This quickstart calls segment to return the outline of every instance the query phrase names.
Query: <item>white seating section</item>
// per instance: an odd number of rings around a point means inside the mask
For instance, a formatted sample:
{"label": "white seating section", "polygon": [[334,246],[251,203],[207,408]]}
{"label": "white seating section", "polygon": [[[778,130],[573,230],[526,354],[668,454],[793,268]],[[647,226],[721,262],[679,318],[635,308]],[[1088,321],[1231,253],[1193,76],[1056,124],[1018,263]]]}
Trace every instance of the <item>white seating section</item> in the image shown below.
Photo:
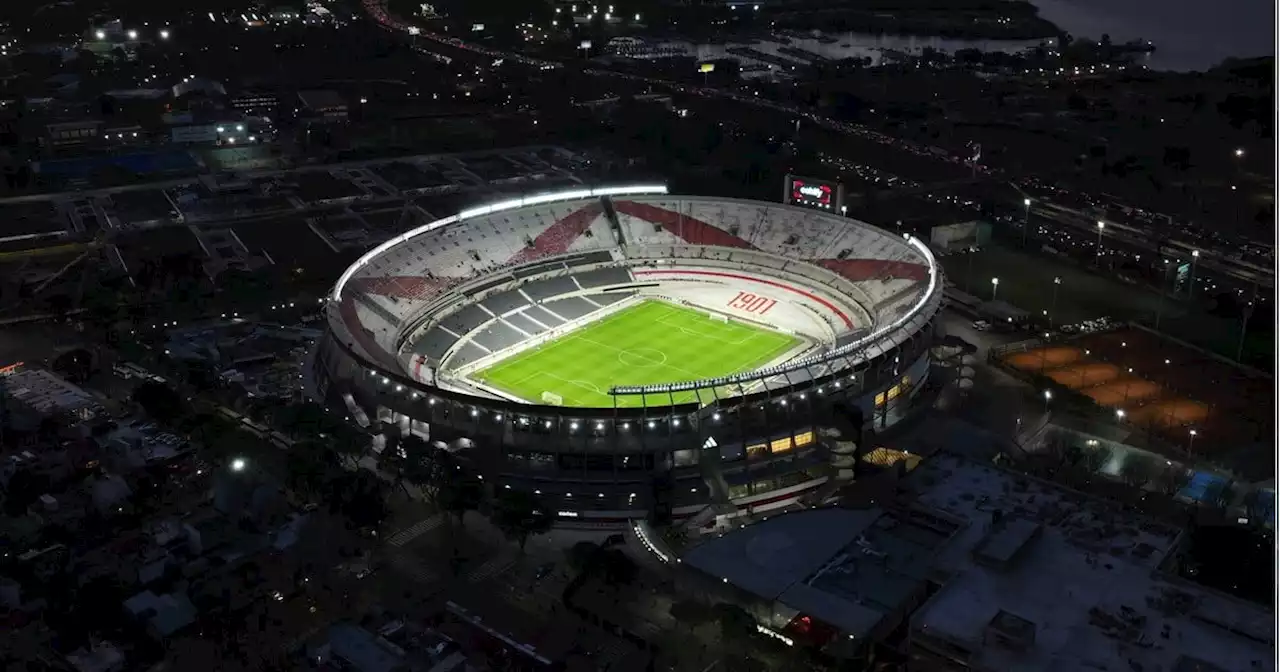
{"label": "white seating section", "polygon": [[[382,348],[391,353],[399,326],[419,312],[425,303],[474,278],[572,252],[597,252],[594,258],[569,263],[593,262],[598,268],[578,270],[554,261],[535,271],[544,279],[523,281],[530,273],[516,272],[503,290],[445,317],[421,336],[414,350],[437,362],[462,337],[465,341],[450,358],[456,364],[472,361],[561,323],[599,310],[597,304],[578,298],[556,299],[561,295],[632,282],[631,272],[623,266],[600,266],[629,245],[657,246],[690,244],[749,248],[821,265],[853,282],[874,305],[866,306],[882,323],[909,307],[923,288],[927,262],[899,237],[857,221],[820,212],[760,202],[657,196],[616,198],[613,203],[623,241],[619,241],[598,199],[543,204],[474,218],[419,235],[377,257],[358,270],[346,290],[360,296],[344,313],[355,316]],[[599,306],[617,299],[599,293]]]}

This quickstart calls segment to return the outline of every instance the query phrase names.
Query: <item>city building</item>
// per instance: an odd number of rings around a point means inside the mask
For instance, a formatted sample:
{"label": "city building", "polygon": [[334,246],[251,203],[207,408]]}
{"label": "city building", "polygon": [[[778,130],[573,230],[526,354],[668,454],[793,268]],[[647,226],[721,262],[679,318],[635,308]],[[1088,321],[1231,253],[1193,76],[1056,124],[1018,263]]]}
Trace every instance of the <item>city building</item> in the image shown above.
{"label": "city building", "polygon": [[1189,582],[1164,571],[1166,561],[1182,542],[1181,531],[1055,484],[944,452],[926,459],[874,505],[860,509],[829,508],[785,513],[695,545],[679,559],[696,586],[717,591],[721,599],[744,605],[756,618],[761,631],[793,646],[816,646],[829,658],[864,660],[876,649],[905,657],[912,671],[975,670],[1007,672],[1057,670],[1275,670],[1273,614],[1268,609]]}
{"label": "city building", "polygon": [[322,123],[338,123],[347,121],[348,107],[344,98],[336,92],[331,90],[309,90],[307,91],[300,91],[297,95],[302,108],[310,119]]}

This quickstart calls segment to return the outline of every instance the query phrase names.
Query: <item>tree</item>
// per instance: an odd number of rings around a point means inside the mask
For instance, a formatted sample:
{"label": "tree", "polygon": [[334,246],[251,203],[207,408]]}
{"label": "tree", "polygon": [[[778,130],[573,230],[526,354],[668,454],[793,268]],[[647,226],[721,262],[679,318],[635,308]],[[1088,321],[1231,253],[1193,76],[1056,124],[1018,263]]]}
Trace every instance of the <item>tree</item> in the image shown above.
{"label": "tree", "polygon": [[1089,474],[1096,474],[1104,467],[1111,457],[1111,449],[1101,446],[1087,447],[1081,452],[1080,460],[1078,464],[1082,471]]}
{"label": "tree", "polygon": [[517,542],[523,554],[529,536],[547,533],[551,528],[554,514],[541,500],[528,492],[516,490],[503,490],[495,500],[490,516],[491,520],[508,538]]}
{"label": "tree", "polygon": [[389,513],[384,494],[383,484],[377,476],[365,470],[359,470],[354,472],[342,472],[327,483],[328,493],[327,498],[330,503],[330,511],[345,517],[354,529],[377,529]]}
{"label": "tree", "polygon": [[1156,482],[1157,486],[1162,493],[1171,496],[1175,496],[1189,483],[1191,476],[1190,472],[1184,468],[1176,465],[1168,465],[1160,474]]}
{"label": "tree", "polygon": [[576,543],[566,551],[567,560],[571,568],[580,572],[585,570],[590,564],[596,555],[601,549],[598,544],[588,541],[581,541]]}
{"label": "tree", "polygon": [[621,550],[614,548],[601,551],[600,566],[603,577],[606,583],[616,586],[631,584],[639,573],[639,569],[635,562]]}
{"label": "tree", "polygon": [[82,348],[77,348],[61,354],[53,360],[52,366],[55,371],[75,383],[84,383],[94,372],[93,364],[94,360],[92,353]]}
{"label": "tree", "polygon": [[1120,470],[1120,475],[1123,482],[1133,488],[1141,489],[1151,481],[1154,475],[1153,465],[1150,459],[1132,452],[1127,458]]}
{"label": "tree", "polygon": [[318,493],[335,467],[334,455],[324,443],[304,440],[295,443],[287,450],[286,457],[287,483],[291,489],[310,495]]}
{"label": "tree", "polygon": [[705,604],[699,601],[687,599],[681,599],[672,603],[669,612],[672,617],[682,623],[695,626],[710,622],[715,616],[713,610]]}
{"label": "tree", "polygon": [[187,412],[186,404],[176,390],[166,384],[155,381],[147,381],[135,388],[131,398],[136,403],[153,419],[163,424],[173,424]]}
{"label": "tree", "polygon": [[720,626],[722,639],[728,642],[744,643],[756,635],[756,621],[748,612],[736,605],[725,603],[718,603],[712,607],[712,611]]}
{"label": "tree", "polygon": [[469,511],[478,509],[483,500],[483,490],[479,482],[466,476],[459,475],[442,479],[435,490],[435,499],[438,506],[447,512],[456,516],[460,524],[465,523],[465,514]]}

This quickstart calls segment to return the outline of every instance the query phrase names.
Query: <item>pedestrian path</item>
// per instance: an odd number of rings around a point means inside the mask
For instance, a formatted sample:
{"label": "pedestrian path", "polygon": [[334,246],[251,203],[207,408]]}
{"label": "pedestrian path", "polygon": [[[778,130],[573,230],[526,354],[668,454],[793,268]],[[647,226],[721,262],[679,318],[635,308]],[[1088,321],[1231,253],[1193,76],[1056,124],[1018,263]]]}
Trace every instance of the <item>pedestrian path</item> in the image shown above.
{"label": "pedestrian path", "polygon": [[497,575],[507,570],[515,564],[517,557],[514,552],[502,552],[496,556],[487,561],[467,574],[465,579],[470,583],[475,583]]}
{"label": "pedestrian path", "polygon": [[399,574],[421,584],[433,584],[439,580],[440,576],[425,564],[422,559],[404,551],[396,549],[388,553],[389,565]]}
{"label": "pedestrian path", "polygon": [[596,660],[597,667],[601,670],[607,670],[629,656],[633,655],[635,648],[631,643],[618,637],[607,637]]}
{"label": "pedestrian path", "polygon": [[389,546],[396,547],[402,547],[415,539],[440,526],[443,522],[444,518],[443,514],[435,514],[395,533],[388,538],[386,542]]}

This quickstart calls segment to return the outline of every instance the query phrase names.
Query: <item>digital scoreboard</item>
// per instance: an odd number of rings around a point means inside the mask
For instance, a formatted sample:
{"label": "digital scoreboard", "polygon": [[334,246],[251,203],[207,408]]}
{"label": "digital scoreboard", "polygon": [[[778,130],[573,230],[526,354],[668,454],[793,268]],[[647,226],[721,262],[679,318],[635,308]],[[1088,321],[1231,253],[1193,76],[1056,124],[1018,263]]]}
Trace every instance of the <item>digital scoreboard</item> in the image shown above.
{"label": "digital scoreboard", "polygon": [[825,180],[788,174],[785,179],[783,195],[783,202],[790,205],[796,205],[841,213],[844,202],[844,188],[842,184]]}

